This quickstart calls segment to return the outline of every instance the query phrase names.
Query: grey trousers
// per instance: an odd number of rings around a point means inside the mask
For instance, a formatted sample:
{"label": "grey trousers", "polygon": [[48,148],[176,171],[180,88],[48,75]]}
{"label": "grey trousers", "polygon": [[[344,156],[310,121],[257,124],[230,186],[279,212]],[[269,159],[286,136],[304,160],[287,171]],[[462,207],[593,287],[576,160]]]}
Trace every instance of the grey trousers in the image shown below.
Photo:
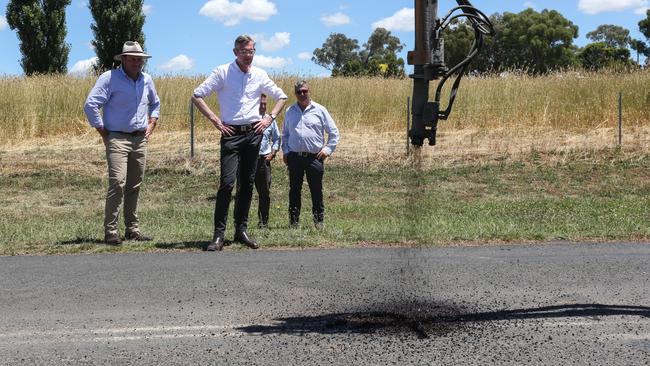
{"label": "grey trousers", "polygon": [[259,196],[258,215],[260,225],[264,226],[268,225],[270,206],[270,189],[272,181],[271,166],[271,162],[266,160],[265,155],[260,155],[258,159],[255,180],[255,186]]}
{"label": "grey trousers", "polygon": [[124,200],[124,220],[127,233],[139,231],[139,221],[137,213],[138,198],[145,170],[147,139],[142,135],[133,135],[116,132],[109,132],[106,143],[106,152],[108,167],[109,186],[106,198],[104,226],[106,234],[117,234],[120,208]]}

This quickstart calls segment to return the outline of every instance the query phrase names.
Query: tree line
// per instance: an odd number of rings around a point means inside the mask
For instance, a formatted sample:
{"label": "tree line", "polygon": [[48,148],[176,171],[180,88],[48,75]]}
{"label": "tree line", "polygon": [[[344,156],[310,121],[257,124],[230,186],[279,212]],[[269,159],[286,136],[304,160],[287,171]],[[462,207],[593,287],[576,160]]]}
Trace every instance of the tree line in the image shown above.
{"label": "tree line", "polygon": [[[65,15],[65,8],[70,4],[72,0],[10,0],[7,6],[6,13],[7,22],[12,30],[16,30],[19,39],[22,58],[20,63],[25,75],[59,73],[66,73],[70,46],[64,41],[67,34]],[[88,3],[94,22],[90,25],[95,38],[92,43],[98,59],[94,67],[97,72],[111,69],[116,65],[113,56],[120,53],[124,40],[133,40],[138,42],[144,47],[145,38],[142,30],[145,20],[145,16],[142,10],[143,0],[90,0]]]}
{"label": "tree line", "polygon": [[[496,13],[490,17],[496,31],[496,36],[486,38],[484,49],[470,67],[477,73],[519,70],[535,74],[571,68],[583,68],[591,70],[606,68],[625,68],[638,67],[641,54],[650,58],[650,9],[638,24],[640,32],[645,36],[645,40],[631,39],[629,30],[615,25],[601,25],[585,35],[593,42],[581,48],[572,43],[578,36],[578,27],[555,10],[538,11],[528,9],[518,13]],[[6,12],[7,22],[12,30],[16,30],[20,42],[21,66],[26,75],[54,73],[66,73],[70,46],[65,41],[66,33],[65,9],[72,0],[9,0]],[[397,55],[406,46],[387,29],[377,28],[363,45],[341,33],[331,33],[321,47],[313,51],[312,61],[330,70],[332,76],[366,76],[405,77],[405,61]],[[145,37],[142,30],[146,18],[142,10],[143,0],[89,0],[88,5],[94,21],[90,26],[95,37],[92,43],[98,59],[94,70],[98,72],[115,67],[113,55],[118,54],[125,40],[136,40],[144,47]],[[466,21],[458,19],[443,31],[446,64],[453,66],[464,59],[474,39],[474,30]],[[636,53],[635,61],[630,50]]]}
{"label": "tree line", "polygon": [[[629,30],[617,25],[601,25],[585,35],[592,42],[581,48],[572,43],[578,36],[578,27],[555,10],[538,11],[528,9],[518,13],[497,13],[489,17],[496,31],[496,37],[486,37],[483,50],[470,66],[473,72],[485,73],[517,70],[533,74],[543,74],[551,71],[582,68],[590,70],[598,70],[604,68],[627,69],[639,66],[640,54],[650,58],[650,48],[646,43],[650,38],[650,9],[638,24],[640,32],[645,36],[645,40],[631,39]],[[403,47],[399,39],[384,29],[377,27],[361,50],[357,40],[348,38],[344,34],[332,33],[320,47],[314,50],[312,60],[331,71],[332,76],[367,76],[404,77],[404,60],[396,56]],[[455,65],[464,60],[474,40],[474,30],[466,20],[455,20],[443,31],[445,59],[447,66]],[[632,59],[630,50],[636,51],[636,61]]]}

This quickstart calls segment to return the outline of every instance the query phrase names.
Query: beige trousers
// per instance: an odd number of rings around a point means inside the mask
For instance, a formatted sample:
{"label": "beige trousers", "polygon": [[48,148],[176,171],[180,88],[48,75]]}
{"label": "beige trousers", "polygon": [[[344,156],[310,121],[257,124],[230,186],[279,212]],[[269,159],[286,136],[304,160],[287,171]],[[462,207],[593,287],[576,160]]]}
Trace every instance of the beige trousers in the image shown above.
{"label": "beige trousers", "polygon": [[143,135],[133,135],[116,132],[110,132],[106,140],[106,152],[108,167],[109,184],[105,207],[105,218],[104,222],[105,234],[118,234],[118,223],[120,207],[124,199],[124,220],[127,233],[139,231],[139,221],[137,213],[138,196],[143,179],[145,168],[147,140]]}

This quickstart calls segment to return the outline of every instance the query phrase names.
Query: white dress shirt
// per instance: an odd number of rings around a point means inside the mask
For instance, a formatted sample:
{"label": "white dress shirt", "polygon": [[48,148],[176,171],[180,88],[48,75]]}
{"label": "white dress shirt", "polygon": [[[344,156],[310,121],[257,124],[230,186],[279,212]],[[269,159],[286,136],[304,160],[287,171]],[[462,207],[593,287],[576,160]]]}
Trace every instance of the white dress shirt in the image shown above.
{"label": "white dress shirt", "polygon": [[287,98],[286,94],[272,81],[264,70],[253,66],[246,73],[241,70],[235,60],[231,63],[218,66],[204,82],[195,89],[194,96],[205,99],[216,91],[220,108],[220,118],[224,124],[233,125],[242,125],[254,123],[260,121],[259,109],[261,93],[271,96],[276,100]]}

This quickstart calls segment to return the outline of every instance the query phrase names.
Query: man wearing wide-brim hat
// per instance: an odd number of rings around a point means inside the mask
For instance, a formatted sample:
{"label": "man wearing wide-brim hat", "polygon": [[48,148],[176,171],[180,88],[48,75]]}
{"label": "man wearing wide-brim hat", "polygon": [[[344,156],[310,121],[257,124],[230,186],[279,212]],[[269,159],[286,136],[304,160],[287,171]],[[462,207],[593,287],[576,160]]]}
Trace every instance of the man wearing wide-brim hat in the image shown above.
{"label": "man wearing wide-brim hat", "polygon": [[152,239],[140,231],[137,209],[139,192],[143,179],[145,167],[147,144],[153,132],[159,117],[160,103],[152,78],[142,71],[146,59],[152,57],[144,53],[138,42],[128,41],[123,44],[122,52],[114,57],[116,61],[121,61],[121,67],[106,72],[101,75],[87,97],[84,109],[90,125],[96,129],[101,136],[106,148],[109,182],[105,208],[104,231],[104,240],[106,244],[117,245],[122,243],[118,228],[119,211],[124,200],[125,240],[148,241]]}

